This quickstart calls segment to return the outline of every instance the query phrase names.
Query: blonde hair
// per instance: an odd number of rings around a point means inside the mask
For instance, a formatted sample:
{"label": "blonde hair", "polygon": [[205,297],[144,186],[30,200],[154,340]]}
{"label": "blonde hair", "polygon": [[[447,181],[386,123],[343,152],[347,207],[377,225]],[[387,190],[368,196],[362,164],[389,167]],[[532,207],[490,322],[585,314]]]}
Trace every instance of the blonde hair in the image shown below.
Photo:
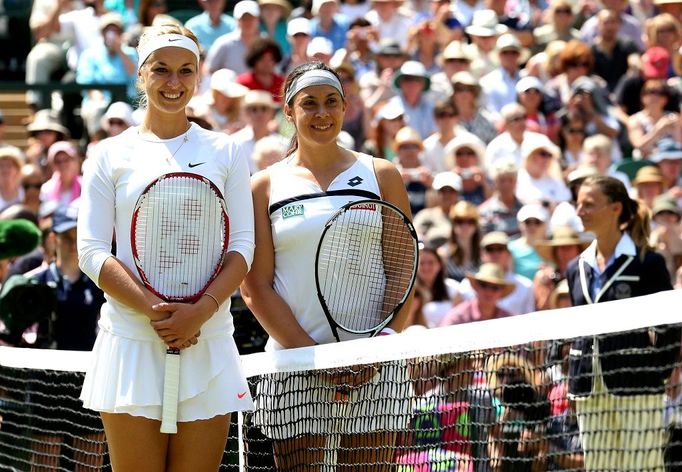
{"label": "blonde hair", "polygon": [[611,139],[606,136],[602,134],[595,134],[597,135],[590,136],[585,139],[583,143],[583,151],[588,152],[592,150],[598,150],[605,153],[610,157],[612,153],[613,143]]}
{"label": "blonde hair", "polygon": [[[198,39],[192,31],[184,26],[169,23],[158,26],[152,26],[144,28],[137,47],[138,54],[142,50],[143,46],[153,38],[168,34],[177,34],[185,36],[191,39],[201,51],[201,47]],[[136,83],[136,88],[139,94],[139,108],[146,108],[148,102],[141,73],[139,74]],[[144,68],[149,63],[145,62],[140,69]],[[199,64],[197,64],[197,77],[199,73]]]}

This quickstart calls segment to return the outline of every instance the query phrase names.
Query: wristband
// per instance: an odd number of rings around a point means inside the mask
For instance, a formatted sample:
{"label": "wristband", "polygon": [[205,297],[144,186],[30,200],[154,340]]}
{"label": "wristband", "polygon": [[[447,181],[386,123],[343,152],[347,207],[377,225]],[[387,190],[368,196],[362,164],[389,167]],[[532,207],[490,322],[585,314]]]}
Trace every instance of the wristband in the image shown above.
{"label": "wristband", "polygon": [[391,328],[387,327],[385,327],[376,335],[379,336],[385,336],[390,335],[397,334],[397,332]]}
{"label": "wristband", "polygon": [[218,312],[220,307],[220,303],[218,301],[214,296],[207,292],[203,292],[202,296],[206,296],[210,298],[214,301],[216,305],[216,309],[214,313],[216,313]]}

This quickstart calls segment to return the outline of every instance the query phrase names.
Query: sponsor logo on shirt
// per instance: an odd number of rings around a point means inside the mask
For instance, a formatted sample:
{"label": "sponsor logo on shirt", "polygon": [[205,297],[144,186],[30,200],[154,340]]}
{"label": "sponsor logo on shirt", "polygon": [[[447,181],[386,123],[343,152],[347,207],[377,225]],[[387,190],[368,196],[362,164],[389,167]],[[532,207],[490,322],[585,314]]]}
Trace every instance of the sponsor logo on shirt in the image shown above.
{"label": "sponsor logo on shirt", "polygon": [[364,181],[363,180],[360,176],[356,176],[348,180],[347,185],[354,187],[362,183]]}
{"label": "sponsor logo on shirt", "polygon": [[282,217],[285,219],[295,216],[304,216],[304,204],[290,204],[282,208]]}

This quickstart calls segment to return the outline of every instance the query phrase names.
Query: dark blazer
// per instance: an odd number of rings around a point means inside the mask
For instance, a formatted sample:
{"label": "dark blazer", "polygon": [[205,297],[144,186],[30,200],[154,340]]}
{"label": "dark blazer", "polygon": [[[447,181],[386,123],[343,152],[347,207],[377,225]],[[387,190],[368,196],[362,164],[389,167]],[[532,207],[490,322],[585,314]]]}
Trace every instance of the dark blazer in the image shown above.
{"label": "dark blazer", "polygon": [[[629,395],[663,393],[665,380],[669,377],[678,358],[682,332],[680,327],[659,326],[654,328],[655,336],[648,329],[599,336],[599,360],[605,385],[610,393],[616,395]],[[621,255],[607,270],[606,282],[594,301],[589,294],[585,293],[584,286],[588,291],[593,273],[591,267],[579,257],[571,262],[567,270],[567,276],[572,304],[574,306],[605,302],[651,294],[673,289],[663,257],[649,249],[641,260],[639,249],[636,256]],[[572,344],[569,356],[569,392],[574,395],[585,396],[591,393],[593,382],[592,363],[593,337],[577,338]],[[581,271],[586,279],[581,284]]]}

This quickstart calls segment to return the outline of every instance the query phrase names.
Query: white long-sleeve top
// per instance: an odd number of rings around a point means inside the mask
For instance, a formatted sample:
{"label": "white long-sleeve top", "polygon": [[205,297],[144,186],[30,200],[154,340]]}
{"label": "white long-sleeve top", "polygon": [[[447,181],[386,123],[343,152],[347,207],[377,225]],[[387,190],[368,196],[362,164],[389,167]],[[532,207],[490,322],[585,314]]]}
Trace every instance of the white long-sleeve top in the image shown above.
{"label": "white long-sleeve top", "polygon": [[[112,255],[112,240],[116,234],[116,257],[139,277],[134,264],[130,240],[132,215],[136,201],[147,185],[160,176],[172,172],[191,172],[208,178],[223,192],[230,221],[228,252],[235,251],[242,255],[249,267],[252,261],[255,246],[254,237],[253,204],[250,188],[248,164],[239,147],[228,135],[205,130],[192,123],[188,132],[172,139],[159,139],[149,135],[140,135],[137,127],[130,128],[117,137],[104,140],[96,148],[84,173],[78,223],[78,242],[79,266],[97,284],[102,265]],[[158,336],[150,326],[148,317],[138,313],[105,294],[107,302],[102,308],[100,327],[118,335],[140,340],[157,340]],[[202,326],[202,337],[232,334],[233,328],[229,299],[213,317]]]}

